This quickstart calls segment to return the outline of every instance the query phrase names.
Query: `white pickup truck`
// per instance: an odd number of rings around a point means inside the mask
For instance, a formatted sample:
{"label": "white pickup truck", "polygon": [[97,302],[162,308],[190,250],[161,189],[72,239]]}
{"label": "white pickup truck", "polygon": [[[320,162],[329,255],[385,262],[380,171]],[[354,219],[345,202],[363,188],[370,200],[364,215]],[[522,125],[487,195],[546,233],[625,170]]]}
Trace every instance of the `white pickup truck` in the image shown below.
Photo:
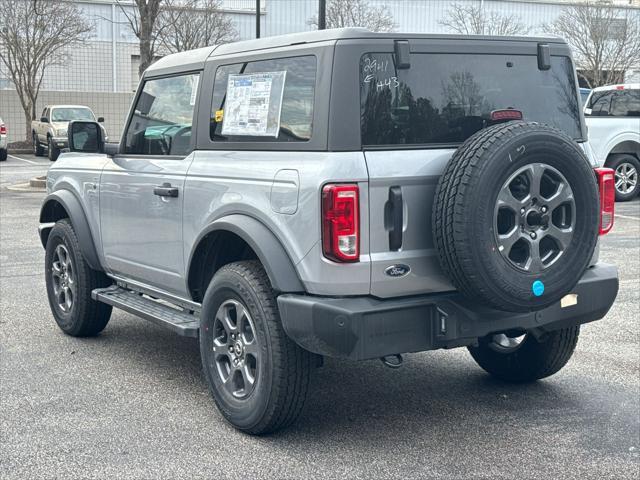
{"label": "white pickup truck", "polygon": [[[49,160],[54,161],[58,158],[60,151],[68,146],[67,130],[69,122],[73,120],[96,121],[96,117],[89,107],[78,105],[51,105],[45,107],[39,121],[32,121],[32,137],[34,154],[37,156],[43,156],[46,148]],[[104,122],[104,117],[98,117],[97,122]]]}
{"label": "white pickup truck", "polygon": [[584,113],[588,130],[589,142],[600,165],[613,168],[615,173],[616,200],[621,201],[631,200],[637,196],[640,191],[639,173],[640,169],[640,84],[625,84],[600,87],[593,89],[585,104]]}

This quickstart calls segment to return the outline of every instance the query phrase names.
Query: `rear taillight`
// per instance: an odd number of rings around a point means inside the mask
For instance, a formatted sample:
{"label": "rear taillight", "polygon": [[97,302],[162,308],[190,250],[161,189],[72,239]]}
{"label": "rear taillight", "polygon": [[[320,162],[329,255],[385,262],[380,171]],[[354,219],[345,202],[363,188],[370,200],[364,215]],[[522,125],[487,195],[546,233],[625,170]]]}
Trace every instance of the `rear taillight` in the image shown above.
{"label": "rear taillight", "polygon": [[351,184],[332,184],[324,186],[322,193],[322,230],[323,252],[326,257],[339,262],[355,262],[359,260],[359,201],[359,190],[357,185]]}
{"label": "rear taillight", "polygon": [[4,124],[0,124],[0,134],[5,135],[7,132],[6,125]]}
{"label": "rear taillight", "polygon": [[615,190],[615,174],[613,169],[607,168],[596,168],[595,171],[597,176],[600,200],[600,223],[599,234],[603,235],[607,233],[612,229],[614,222]]}

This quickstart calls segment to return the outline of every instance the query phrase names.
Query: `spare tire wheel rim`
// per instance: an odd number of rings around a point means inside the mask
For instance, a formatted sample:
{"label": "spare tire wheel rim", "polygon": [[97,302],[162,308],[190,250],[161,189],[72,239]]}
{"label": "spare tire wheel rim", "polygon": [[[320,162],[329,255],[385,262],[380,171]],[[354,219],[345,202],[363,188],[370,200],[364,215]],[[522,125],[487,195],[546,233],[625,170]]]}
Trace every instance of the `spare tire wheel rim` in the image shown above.
{"label": "spare tire wheel rim", "polygon": [[575,231],[576,217],[576,206],[573,191],[565,176],[555,168],[545,163],[530,163],[518,169],[506,180],[498,193],[494,211],[494,231],[498,250],[508,264],[520,271],[533,274],[538,274],[546,270],[558,261],[570,246]]}

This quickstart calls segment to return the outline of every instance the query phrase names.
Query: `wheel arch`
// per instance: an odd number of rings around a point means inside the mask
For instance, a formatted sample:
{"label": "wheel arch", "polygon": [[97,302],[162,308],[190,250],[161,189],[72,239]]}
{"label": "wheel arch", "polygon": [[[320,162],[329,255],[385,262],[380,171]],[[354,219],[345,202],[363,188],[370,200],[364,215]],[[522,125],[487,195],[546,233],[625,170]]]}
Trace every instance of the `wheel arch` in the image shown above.
{"label": "wheel arch", "polygon": [[42,244],[46,249],[48,237],[55,223],[59,220],[65,218],[69,219],[79,240],[83,256],[91,268],[102,272],[102,268],[95,247],[88,221],[80,202],[72,192],[65,190],[61,190],[50,194],[46,197],[40,211],[40,224],[39,233]]}
{"label": "wheel arch", "polygon": [[627,138],[623,139],[614,145],[610,146],[605,162],[605,166],[608,166],[613,160],[615,155],[624,154],[628,154],[633,156],[640,161],[640,138],[633,138]]}
{"label": "wheel arch", "polygon": [[233,214],[214,221],[200,233],[189,256],[187,278],[189,291],[194,301],[201,301],[209,282],[218,269],[231,262],[256,258],[261,262],[275,291],[291,293],[305,291],[293,263],[281,243],[269,228],[252,217],[239,214]]}

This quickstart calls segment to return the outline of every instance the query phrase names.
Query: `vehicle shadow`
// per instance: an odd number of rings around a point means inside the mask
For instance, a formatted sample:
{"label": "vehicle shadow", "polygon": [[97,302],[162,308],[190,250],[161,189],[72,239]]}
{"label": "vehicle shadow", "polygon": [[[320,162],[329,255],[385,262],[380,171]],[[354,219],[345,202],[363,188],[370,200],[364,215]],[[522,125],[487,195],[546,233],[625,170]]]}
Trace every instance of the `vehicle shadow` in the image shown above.
{"label": "vehicle shadow", "polygon": [[[482,428],[483,423],[500,423],[505,427],[519,428],[530,420],[523,418],[579,408],[580,402],[558,378],[520,385],[508,384],[494,379],[477,367],[465,349],[441,351],[406,355],[403,367],[396,370],[389,369],[378,360],[359,362],[326,359],[323,366],[315,370],[305,411],[298,422],[289,429],[264,437],[259,440],[285,446],[294,441],[299,449],[305,444],[318,446],[326,438],[357,431],[357,438],[345,437],[358,444],[371,444],[386,448],[396,442],[403,442],[407,431],[421,431],[422,437],[436,434],[455,425],[459,428]],[[125,365],[150,379],[159,376],[171,384],[166,388],[182,390],[184,405],[193,401],[194,413],[208,419],[212,431],[220,428],[216,423],[225,421],[215,409],[213,401],[203,401],[203,395],[207,390],[201,367],[198,342],[194,339],[178,337],[169,332],[120,312],[101,336],[94,339],[82,339],[83,343],[96,344],[90,347],[107,349]]]}

